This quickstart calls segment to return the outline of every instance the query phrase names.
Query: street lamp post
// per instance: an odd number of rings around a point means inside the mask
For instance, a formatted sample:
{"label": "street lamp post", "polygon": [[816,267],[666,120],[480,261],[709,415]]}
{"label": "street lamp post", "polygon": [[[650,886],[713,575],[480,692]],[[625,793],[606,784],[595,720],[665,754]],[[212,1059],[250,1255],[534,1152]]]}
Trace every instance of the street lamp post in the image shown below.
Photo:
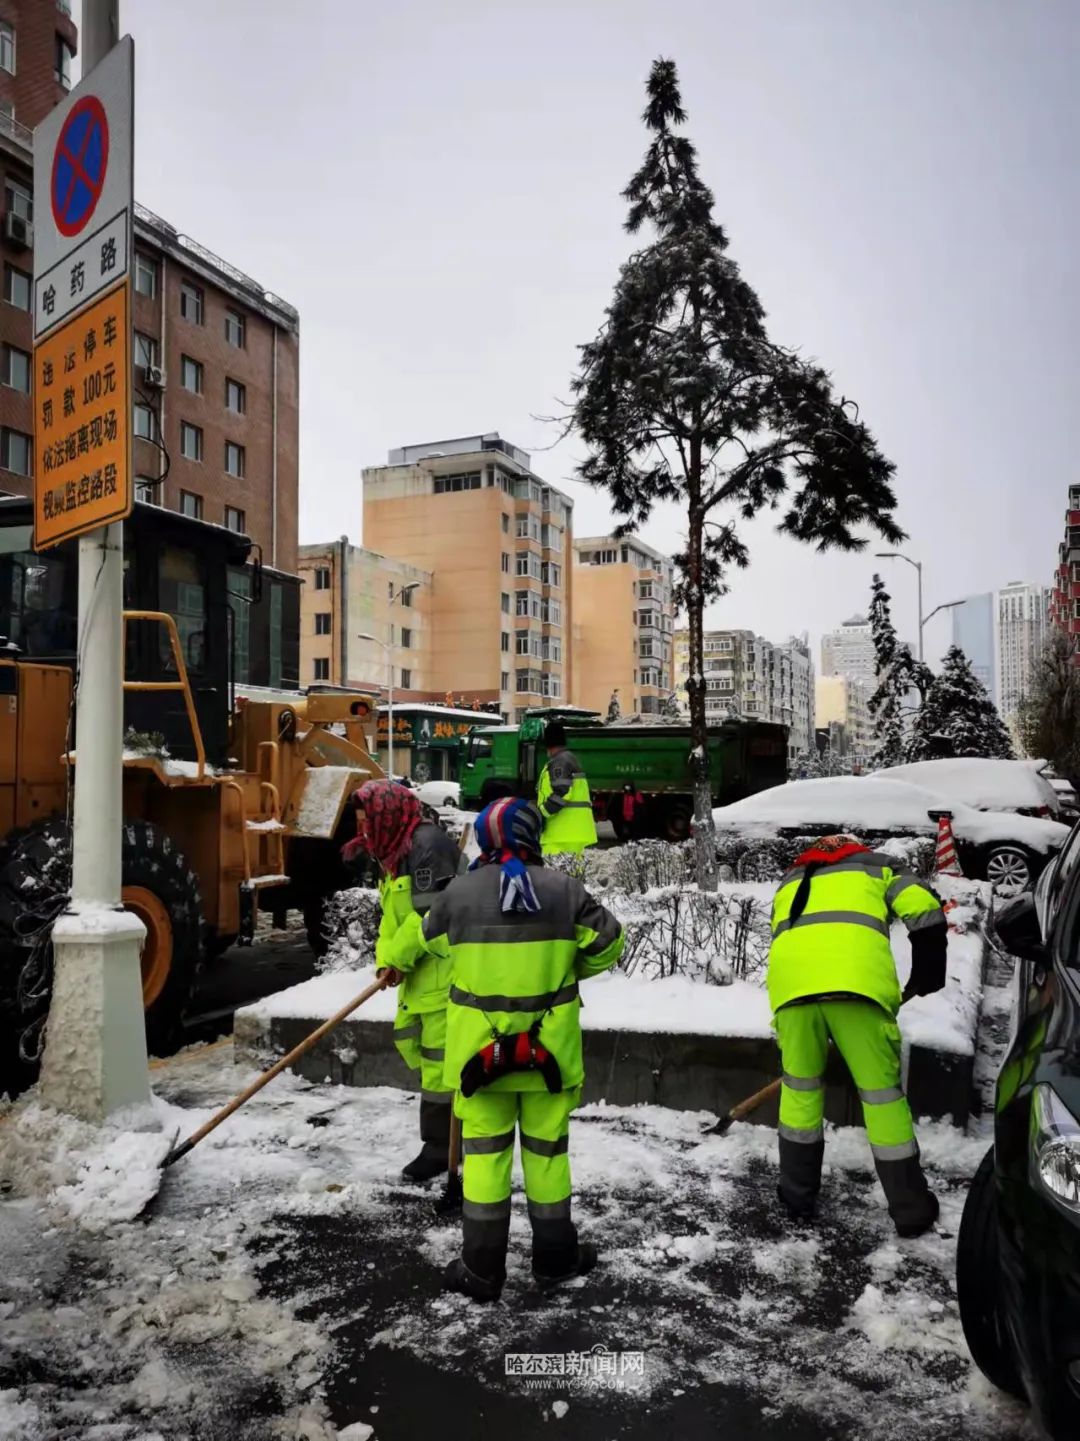
{"label": "street lamp post", "polygon": [[923,642],[922,589],[922,563],[913,559],[901,552],[876,552],[877,558],[899,558],[910,564],[917,570],[917,607],[918,629],[918,658],[921,663],[924,658]]}
{"label": "street lamp post", "polygon": [[[388,716],[387,770],[389,778],[393,781],[393,719],[394,685],[393,657],[394,653],[394,635],[392,614],[389,623],[389,641],[383,641],[369,633],[360,633],[357,638],[375,643],[385,650],[387,661],[387,706]],[[413,582],[401,586],[396,592],[391,590],[389,601],[391,611],[394,604],[419,586],[420,582]]]}

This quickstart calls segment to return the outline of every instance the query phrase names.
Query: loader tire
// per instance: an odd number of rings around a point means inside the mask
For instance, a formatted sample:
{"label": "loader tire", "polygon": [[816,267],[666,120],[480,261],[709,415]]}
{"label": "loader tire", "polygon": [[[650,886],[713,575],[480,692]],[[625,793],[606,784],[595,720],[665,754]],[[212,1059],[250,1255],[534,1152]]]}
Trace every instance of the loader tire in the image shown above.
{"label": "loader tire", "polygon": [[[51,924],[65,907],[71,884],[70,831],[61,817],[37,823],[10,837],[0,857],[0,1069],[9,1089],[25,1090],[36,1078],[40,1057],[42,1030],[51,994],[52,968]],[[202,945],[201,899],[198,882],[184,857],[160,828],[143,820],[124,824],[122,835],[122,898],[125,908],[139,916],[148,930],[141,960],[148,1051],[160,1055],[176,1045],[198,972]]]}

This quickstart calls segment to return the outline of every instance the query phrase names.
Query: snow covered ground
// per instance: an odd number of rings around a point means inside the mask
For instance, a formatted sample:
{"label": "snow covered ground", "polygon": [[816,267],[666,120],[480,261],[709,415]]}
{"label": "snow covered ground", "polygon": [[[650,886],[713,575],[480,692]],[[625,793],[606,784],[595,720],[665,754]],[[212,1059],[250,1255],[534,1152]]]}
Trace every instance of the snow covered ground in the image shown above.
{"label": "snow covered ground", "polygon": [[[520,1196],[515,1201],[510,1278],[501,1304],[485,1308],[439,1293],[436,1273],[457,1249],[457,1229],[432,1218],[433,1194],[398,1184],[397,1170],[416,1148],[416,1098],[400,1090],[339,1090],[283,1076],[168,1173],[153,1208],[140,1219],[88,1231],[71,1213],[9,1194],[0,1201],[0,1434],[7,1441],[332,1441],[340,1436],[388,1441],[431,1433],[478,1439],[505,1425],[518,1437],[699,1437],[1018,1441],[1031,1435],[1023,1412],[978,1379],[965,1353],[953,1291],[954,1240],[966,1183],[986,1144],[939,1124],[921,1128],[924,1155],[943,1203],[942,1234],[900,1243],[892,1233],[860,1130],[830,1132],[822,1216],[812,1229],[793,1229],[775,1209],[775,1133],[763,1127],[737,1126],[725,1139],[702,1138],[707,1116],[656,1108],[587,1108],[572,1123],[578,1222],[604,1253],[600,1269],[562,1294],[542,1298],[528,1287],[526,1218]],[[227,1042],[179,1055],[153,1072],[163,1119],[188,1131],[244,1083]],[[557,1356],[556,1376],[505,1375],[507,1352]],[[594,1363],[588,1380],[566,1374],[566,1358],[596,1349],[642,1360]]]}

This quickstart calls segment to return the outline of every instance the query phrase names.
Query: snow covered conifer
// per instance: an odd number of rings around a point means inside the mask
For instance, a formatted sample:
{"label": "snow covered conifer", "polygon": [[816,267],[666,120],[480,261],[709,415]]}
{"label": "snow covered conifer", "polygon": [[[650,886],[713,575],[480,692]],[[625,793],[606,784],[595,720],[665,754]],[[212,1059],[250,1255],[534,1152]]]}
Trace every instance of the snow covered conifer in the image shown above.
{"label": "snow covered conifer", "polygon": [[876,743],[871,762],[875,768],[898,765],[903,757],[904,723],[896,663],[898,646],[890,609],[890,597],[880,576],[875,573],[872,583],[872,599],[869,618],[875,652],[877,688],[867,704],[872,716]]}
{"label": "snow covered conifer", "polygon": [[1080,776],[1080,668],[1073,661],[1073,639],[1055,628],[1047,640],[1036,667],[1031,691],[1020,706],[1020,729],[1025,749],[1029,756],[1048,759],[1060,776],[1074,779]]}
{"label": "snow covered conifer", "polygon": [[828,372],[768,339],[761,302],[727,253],[728,239],[713,213],[713,195],[700,177],[695,145],[680,131],[685,119],[674,61],[659,58],[651,67],[643,119],[651,138],[642,164],[626,188],[628,232],[648,237],[622,268],[600,333],[582,348],[571,419],[589,448],[580,478],[608,491],[616,514],[625,528],[646,522],[655,504],[675,500],[685,512],[686,547],[677,557],[676,603],[687,612],[690,644],[688,680],[699,884],[713,890],[718,876],[708,771],[702,612],[706,604],[727,591],[730,567],[746,567],[751,557],[737,526],[765,508],[780,511],[779,530],[819,548],[860,549],[866,544],[855,528],[867,524],[892,544],[904,537],[894,518],[893,466],[883,455],[851,402],[834,395]]}
{"label": "snow covered conifer", "polygon": [[940,674],[936,677],[916,720],[908,748],[908,759],[912,761],[942,757],[982,757],[1012,759],[1014,754],[1010,736],[986,689],[975,675],[963,651],[953,645],[946,654]]}

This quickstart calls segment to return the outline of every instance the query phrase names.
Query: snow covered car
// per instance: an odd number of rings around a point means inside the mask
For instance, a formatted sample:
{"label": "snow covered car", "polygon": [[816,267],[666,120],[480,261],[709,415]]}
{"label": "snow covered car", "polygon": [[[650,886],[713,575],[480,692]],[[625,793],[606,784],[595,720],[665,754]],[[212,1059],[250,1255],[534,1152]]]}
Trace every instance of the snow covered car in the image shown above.
{"label": "snow covered car", "polygon": [[1075,789],[1069,780],[1044,773],[1044,777],[1053,788],[1057,795],[1060,807],[1059,817],[1064,821],[1071,823],[1080,818],[1080,800]]}
{"label": "snow covered car", "polygon": [[1069,834],[1068,828],[1052,820],[1018,815],[1011,812],[981,811],[903,781],[884,778],[878,773],[869,777],[843,777],[791,782],[765,790],[712,813],[718,830],[758,838],[773,835],[816,835],[849,830],[871,845],[892,838],[937,835],[936,813],[950,811],[958,856],[965,876],[990,880],[999,896],[1014,895],[1031,888],[1049,858],[1061,848]]}
{"label": "snow covered car", "polygon": [[[1038,889],[1056,891],[1057,904],[1047,910],[1028,895],[1011,899],[997,917],[998,938],[1019,963],[1011,1039],[997,1082],[993,1144],[972,1179],[960,1225],[957,1250],[957,1296],[965,1338],[976,1364],[995,1386],[1029,1402],[1052,1441],[1074,1441],[1080,1434],[1080,877],[1078,829]],[[1048,926],[1040,928],[1038,915],[1047,914]]]}
{"label": "snow covered car", "polygon": [[1046,762],[963,757],[964,758],[930,760],[882,769],[873,773],[873,778],[895,779],[920,786],[952,801],[959,801],[977,810],[1010,811],[1023,815],[1058,818],[1061,808],[1061,801],[1053,785],[1040,773]]}
{"label": "snow covered car", "polygon": [[441,809],[449,807],[459,808],[460,796],[460,786],[458,782],[450,780],[431,780],[419,784],[416,789],[418,797],[422,803],[436,809]]}

